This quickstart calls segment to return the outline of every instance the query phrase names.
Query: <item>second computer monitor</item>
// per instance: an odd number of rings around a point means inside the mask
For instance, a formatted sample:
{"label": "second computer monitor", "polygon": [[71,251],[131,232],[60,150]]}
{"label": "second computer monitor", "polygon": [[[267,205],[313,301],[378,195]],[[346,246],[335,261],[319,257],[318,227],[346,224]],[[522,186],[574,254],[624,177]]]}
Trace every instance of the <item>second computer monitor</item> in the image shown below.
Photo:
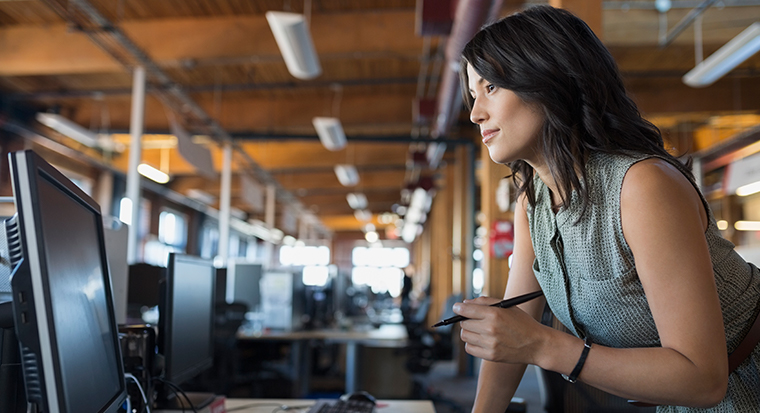
{"label": "second computer monitor", "polygon": [[261,301],[260,290],[260,282],[263,270],[261,264],[240,261],[230,263],[227,270],[226,279],[227,277],[225,300],[228,303],[236,302],[247,304],[249,311],[257,311],[260,306]]}
{"label": "second computer monitor", "polygon": [[192,378],[213,365],[214,296],[216,271],[211,260],[193,256],[171,253],[169,259],[165,280],[162,289],[163,293],[159,305],[159,351],[165,357],[164,380],[178,385]]}

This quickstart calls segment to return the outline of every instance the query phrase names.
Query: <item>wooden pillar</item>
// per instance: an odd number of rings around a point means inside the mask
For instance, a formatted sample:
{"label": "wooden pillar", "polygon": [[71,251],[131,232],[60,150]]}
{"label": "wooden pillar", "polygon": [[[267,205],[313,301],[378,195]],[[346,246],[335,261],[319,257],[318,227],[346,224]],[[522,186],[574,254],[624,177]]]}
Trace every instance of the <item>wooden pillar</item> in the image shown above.
{"label": "wooden pillar", "polygon": [[[490,235],[493,223],[500,220],[512,221],[512,212],[501,212],[497,206],[496,193],[500,181],[511,173],[509,168],[504,165],[494,163],[490,158],[488,150],[484,148],[481,151],[481,206],[482,220],[481,225],[485,227]],[[509,273],[507,258],[497,258],[493,257],[490,245],[487,241],[483,248],[484,257],[483,262],[484,281],[483,294],[494,297],[503,297]]]}
{"label": "wooden pillar", "polygon": [[443,311],[443,307],[447,299],[453,293],[452,270],[453,197],[454,193],[449,183],[453,181],[454,167],[449,164],[444,167],[442,172],[446,175],[445,186],[438,188],[428,218],[427,231],[433,234],[431,240],[431,301],[430,313],[434,319],[440,319]]}
{"label": "wooden pillar", "polygon": [[[473,145],[458,145],[455,150],[455,160],[453,166],[453,176],[449,182],[453,182],[452,193],[453,206],[452,247],[452,272],[453,292],[462,294],[463,298],[470,298],[472,294],[472,283],[474,230],[473,226],[474,220],[474,163],[472,157]],[[472,359],[465,351],[463,343],[458,338],[459,323],[456,323],[453,332],[458,376],[468,376],[472,374]]]}
{"label": "wooden pillar", "polygon": [[474,229],[472,225],[474,215],[470,184],[468,179],[473,173],[469,152],[472,148],[460,144],[455,150],[455,161],[453,166],[452,191],[453,196],[452,261],[453,292],[462,294],[466,299],[471,293],[472,251]]}
{"label": "wooden pillar", "polygon": [[601,0],[550,0],[549,3],[553,7],[566,9],[585,21],[588,26],[592,29],[599,39],[603,39],[602,27],[602,4]]}

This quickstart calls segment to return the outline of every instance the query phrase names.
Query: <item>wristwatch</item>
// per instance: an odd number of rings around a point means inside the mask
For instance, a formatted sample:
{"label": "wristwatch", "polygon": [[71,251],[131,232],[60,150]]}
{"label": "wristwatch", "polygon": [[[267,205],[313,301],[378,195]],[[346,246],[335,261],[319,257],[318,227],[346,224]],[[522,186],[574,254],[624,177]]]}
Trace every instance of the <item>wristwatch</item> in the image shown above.
{"label": "wristwatch", "polygon": [[578,362],[573,370],[570,375],[560,374],[564,379],[571,383],[575,383],[584,365],[590,349],[592,345],[592,341],[589,335],[586,335],[584,342],[584,347]]}

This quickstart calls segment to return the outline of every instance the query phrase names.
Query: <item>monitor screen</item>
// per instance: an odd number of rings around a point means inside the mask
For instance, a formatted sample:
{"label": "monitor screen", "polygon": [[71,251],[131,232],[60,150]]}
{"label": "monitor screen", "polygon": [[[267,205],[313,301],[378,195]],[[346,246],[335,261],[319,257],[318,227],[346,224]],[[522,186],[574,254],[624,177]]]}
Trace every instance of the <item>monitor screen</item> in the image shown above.
{"label": "monitor screen", "polygon": [[27,400],[36,404],[45,412],[116,412],[126,398],[126,389],[104,243],[104,234],[99,206],[87,195],[40,157],[29,150],[9,154],[17,218],[7,231],[14,268],[11,281],[16,331],[21,348]]}
{"label": "monitor screen", "polygon": [[215,282],[216,271],[212,260],[186,255],[171,253],[169,259],[165,280],[162,286],[162,301],[159,305],[159,352],[164,355],[165,361],[164,380],[178,385],[192,378],[213,365],[213,345]]}
{"label": "monitor screen", "polygon": [[227,270],[226,295],[226,302],[231,303],[235,302],[247,304],[249,311],[258,311],[260,306],[260,282],[262,275],[263,269],[262,265],[249,262],[235,262],[230,264]]}

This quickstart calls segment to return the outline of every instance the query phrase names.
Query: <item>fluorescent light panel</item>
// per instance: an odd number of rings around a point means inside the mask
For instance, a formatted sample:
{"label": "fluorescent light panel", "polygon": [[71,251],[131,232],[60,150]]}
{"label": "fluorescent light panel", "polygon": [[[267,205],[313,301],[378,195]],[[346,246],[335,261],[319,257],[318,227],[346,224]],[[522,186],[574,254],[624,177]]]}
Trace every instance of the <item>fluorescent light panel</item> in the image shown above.
{"label": "fluorescent light panel", "polygon": [[372,213],[366,210],[354,210],[354,215],[356,219],[362,222],[368,222],[372,220]]}
{"label": "fluorescent light panel", "polygon": [[313,124],[321,142],[325,148],[331,151],[336,151],[345,147],[347,140],[339,119],[331,117],[313,117]]}
{"label": "fluorescent light panel", "polygon": [[166,184],[169,180],[169,175],[145,163],[140,163],[137,168],[137,172],[149,179],[161,184]]}
{"label": "fluorescent light panel", "polygon": [[687,85],[693,87],[704,87],[710,85],[729,72],[760,50],[760,22],[755,22],[709,57],[698,64],[682,78],[683,82]]}
{"label": "fluorescent light panel", "polygon": [[312,79],[320,75],[322,71],[311,36],[308,29],[304,15],[292,13],[271,11],[266,13],[266,17],[285,62],[288,70],[294,77],[305,80]]}
{"label": "fluorescent light panel", "polygon": [[360,181],[358,172],[354,166],[352,165],[339,164],[334,167],[335,175],[336,173],[337,178],[342,185],[348,187],[357,185]]}
{"label": "fluorescent light panel", "polygon": [[98,135],[74,122],[58,114],[44,113],[41,112],[36,114],[36,120],[64,135],[69,137],[89,147],[98,147]]}
{"label": "fluorescent light panel", "polygon": [[740,187],[736,189],[736,195],[741,196],[746,196],[754,194],[760,192],[760,181],[756,181],[756,182],[745,185]]}
{"label": "fluorescent light panel", "polygon": [[734,224],[735,229],[741,231],[760,231],[760,221],[736,221]]}
{"label": "fluorescent light panel", "polygon": [[349,206],[353,209],[364,209],[368,206],[368,201],[366,197],[363,193],[350,193],[346,196]]}

